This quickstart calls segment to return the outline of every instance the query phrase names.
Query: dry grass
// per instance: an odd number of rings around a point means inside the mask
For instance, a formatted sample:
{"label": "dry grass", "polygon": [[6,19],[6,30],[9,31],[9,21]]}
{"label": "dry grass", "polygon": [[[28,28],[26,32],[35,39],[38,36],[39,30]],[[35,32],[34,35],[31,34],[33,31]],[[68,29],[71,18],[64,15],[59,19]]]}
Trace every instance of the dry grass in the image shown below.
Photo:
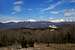
{"label": "dry grass", "polygon": [[5,48],[0,48],[0,50],[75,50],[75,44],[50,44],[50,46],[48,47],[42,45],[46,45],[44,44],[40,44],[36,47],[32,48],[31,47],[29,48],[20,48],[22,49],[11,48],[3,47]]}

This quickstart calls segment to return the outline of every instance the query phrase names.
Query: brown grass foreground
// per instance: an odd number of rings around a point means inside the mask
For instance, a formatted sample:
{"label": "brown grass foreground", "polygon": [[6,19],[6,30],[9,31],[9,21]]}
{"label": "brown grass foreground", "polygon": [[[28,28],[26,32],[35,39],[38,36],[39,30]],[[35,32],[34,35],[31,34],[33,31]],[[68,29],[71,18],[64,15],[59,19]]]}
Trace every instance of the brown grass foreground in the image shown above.
{"label": "brown grass foreground", "polygon": [[[34,47],[25,48],[15,49],[17,48],[13,48],[9,47],[11,48],[7,47],[0,48],[0,50],[75,50],[75,44],[65,43],[67,44],[50,44],[50,46],[48,47],[46,47],[46,44],[38,44],[38,45]],[[35,45],[36,45],[36,44],[35,43]]]}
{"label": "brown grass foreground", "polygon": [[[60,27],[58,28],[53,30],[53,28],[41,29],[27,29],[23,28],[17,29],[3,30],[0,30],[0,48],[1,46],[0,50],[75,50],[75,24],[73,27],[69,25],[70,26],[66,25],[68,26]],[[15,44],[20,44],[21,48],[15,48],[11,46]],[[34,44],[37,43],[39,44]],[[52,30],[54,31],[51,31]],[[41,43],[43,44],[40,44]],[[4,47],[5,46],[7,47]]]}

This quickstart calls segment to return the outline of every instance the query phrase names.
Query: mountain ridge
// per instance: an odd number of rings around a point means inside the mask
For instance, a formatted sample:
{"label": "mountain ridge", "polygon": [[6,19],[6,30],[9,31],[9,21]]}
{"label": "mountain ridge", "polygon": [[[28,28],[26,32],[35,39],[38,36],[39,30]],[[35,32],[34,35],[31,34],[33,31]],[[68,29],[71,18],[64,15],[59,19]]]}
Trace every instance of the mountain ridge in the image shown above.
{"label": "mountain ridge", "polygon": [[27,22],[29,21],[25,22],[26,21],[22,22],[19,22],[15,23],[17,22],[12,22],[4,23],[0,22],[0,29],[11,29],[15,28],[13,29],[18,28],[48,28],[49,26],[49,25],[62,26],[63,24],[63,22],[57,22],[59,23],[53,22],[42,21],[34,22]]}

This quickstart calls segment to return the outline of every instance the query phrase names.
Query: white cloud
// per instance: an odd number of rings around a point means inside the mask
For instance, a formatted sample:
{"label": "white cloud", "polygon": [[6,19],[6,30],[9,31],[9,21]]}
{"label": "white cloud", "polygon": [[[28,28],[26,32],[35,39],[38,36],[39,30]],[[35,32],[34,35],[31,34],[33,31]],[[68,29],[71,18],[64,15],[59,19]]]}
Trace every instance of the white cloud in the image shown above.
{"label": "white cloud", "polygon": [[4,23],[13,22],[17,22],[15,23],[20,22],[22,21],[20,20],[8,20],[4,22],[1,23]]}
{"label": "white cloud", "polygon": [[1,16],[0,18],[0,22],[4,23],[11,22],[17,22],[24,21],[20,19],[15,17],[9,16]]}
{"label": "white cloud", "polygon": [[49,13],[55,14],[59,14],[61,12],[57,11],[52,11]]}
{"label": "white cloud", "polygon": [[62,1],[58,1],[57,3],[50,6],[49,7],[42,10],[40,11],[45,11],[53,9],[62,3]]}
{"label": "white cloud", "polygon": [[11,14],[15,14],[21,12],[22,11],[21,6],[14,6],[13,11],[12,13],[11,11]]}
{"label": "white cloud", "polygon": [[29,19],[25,21],[36,22],[36,20],[34,19]]}
{"label": "white cloud", "polygon": [[49,18],[51,20],[55,18]]}
{"label": "white cloud", "polygon": [[15,6],[11,9],[13,9],[13,13],[12,11],[11,14],[15,14],[22,11],[21,7],[22,8],[21,4],[22,6],[23,2],[24,1],[17,1],[13,3],[14,5],[12,6]]}
{"label": "white cloud", "polygon": [[15,6],[14,9],[14,11],[19,12],[21,12],[21,6]]}
{"label": "white cloud", "polygon": [[75,9],[65,9],[64,11],[64,15],[69,17],[74,15],[75,17]]}
{"label": "white cloud", "polygon": [[22,1],[17,1],[13,3],[16,5],[17,4],[22,4],[24,2]]}
{"label": "white cloud", "polygon": [[62,19],[51,19],[48,21],[53,22],[64,22],[66,20]]}

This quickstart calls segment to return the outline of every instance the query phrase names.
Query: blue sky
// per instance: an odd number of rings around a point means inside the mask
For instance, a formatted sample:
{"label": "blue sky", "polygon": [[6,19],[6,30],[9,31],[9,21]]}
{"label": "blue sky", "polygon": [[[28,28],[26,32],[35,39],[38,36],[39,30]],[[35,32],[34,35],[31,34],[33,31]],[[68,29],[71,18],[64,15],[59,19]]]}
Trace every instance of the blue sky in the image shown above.
{"label": "blue sky", "polygon": [[75,6],[75,1],[73,0],[0,0],[0,21],[14,20],[25,20],[29,19],[42,20],[48,20],[54,18],[55,19],[59,19],[64,17],[64,10],[67,9],[72,9],[73,8],[74,10]]}

